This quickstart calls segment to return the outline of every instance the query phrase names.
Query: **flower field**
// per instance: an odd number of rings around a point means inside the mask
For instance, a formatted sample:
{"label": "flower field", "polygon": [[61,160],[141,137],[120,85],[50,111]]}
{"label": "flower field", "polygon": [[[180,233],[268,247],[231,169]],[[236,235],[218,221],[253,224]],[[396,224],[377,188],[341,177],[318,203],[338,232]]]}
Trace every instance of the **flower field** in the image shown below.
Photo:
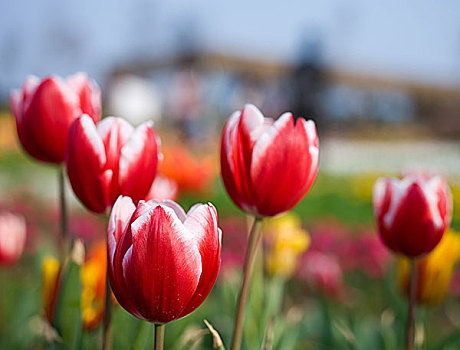
{"label": "flower field", "polygon": [[[64,183],[67,200],[67,238],[61,236],[56,166],[35,161],[24,152],[16,136],[14,117],[7,112],[0,114],[0,247],[8,243],[4,237],[14,231],[21,231],[26,236],[24,250],[10,258],[0,255],[0,349],[97,349],[109,346],[114,349],[157,349],[158,325],[164,326],[164,349],[230,349],[233,340],[238,297],[244,276],[249,230],[260,220],[260,247],[254,258],[242,326],[241,349],[356,349],[391,350],[402,349],[406,340],[410,261],[387,248],[380,237],[373,206],[373,185],[379,177],[397,175],[375,173],[341,174],[319,171],[300,180],[294,168],[276,166],[274,178],[254,177],[254,183],[272,182],[290,171],[292,183],[303,182],[305,190],[296,200],[272,203],[269,198],[255,204],[231,182],[229,171],[221,178],[221,135],[213,135],[207,142],[186,141],[175,129],[155,126],[155,134],[161,138],[159,163],[154,186],[148,191],[141,189],[145,172],[153,174],[157,159],[132,170],[134,175],[125,179],[130,193],[101,181],[102,187],[83,188],[91,179],[91,171],[101,170],[91,163],[92,143],[85,144],[85,125],[93,122],[89,117],[73,128],[75,145],[74,161],[67,156],[67,172]],[[452,350],[460,348],[460,270],[456,267],[460,254],[460,180],[452,174],[444,174],[452,195],[453,209],[449,226],[438,242],[417,258],[417,285],[413,348],[422,350]],[[138,240],[135,212],[145,210],[139,205],[115,202],[119,194],[152,201],[148,210],[154,213],[147,224],[145,245],[133,246],[143,258],[127,262],[123,258],[131,241],[110,243],[110,231],[117,240],[126,205],[130,207],[132,238],[123,235],[124,240]],[[179,223],[214,236],[188,244],[178,227]],[[106,338],[106,302],[111,303],[110,338]],[[188,266],[195,259],[200,259],[200,272],[196,277]],[[113,296],[106,298],[106,271],[108,267]],[[153,239],[154,225],[166,225],[169,219],[172,223]],[[157,153],[154,137],[147,136],[151,150],[138,152]],[[159,206],[154,200],[174,199],[178,204]],[[189,293],[185,281],[197,279],[195,289]],[[315,156],[310,154],[308,163],[303,169],[315,168]],[[309,143],[296,161],[300,164],[313,143]],[[100,135],[108,154],[113,145]],[[162,242],[158,252],[152,248],[158,240]],[[159,262],[152,257],[165,257],[170,262]],[[218,253],[221,258],[220,269],[215,267]],[[414,234],[414,244],[419,245],[422,239]],[[182,310],[180,315],[172,311],[175,307]],[[282,190],[284,194],[291,191],[292,186]],[[213,203],[192,208],[197,203]],[[108,219],[112,205],[115,213]],[[107,238],[109,256],[107,267]]]}

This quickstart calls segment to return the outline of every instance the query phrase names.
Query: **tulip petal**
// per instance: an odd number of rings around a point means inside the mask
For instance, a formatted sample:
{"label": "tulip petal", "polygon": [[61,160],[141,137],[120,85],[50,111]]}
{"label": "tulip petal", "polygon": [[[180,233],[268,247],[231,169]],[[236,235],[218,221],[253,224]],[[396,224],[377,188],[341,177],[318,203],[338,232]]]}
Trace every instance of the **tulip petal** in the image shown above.
{"label": "tulip petal", "polygon": [[156,140],[156,136],[152,128],[152,124],[148,122],[139,126],[134,132],[130,138],[121,150],[119,169],[119,184],[122,194],[128,195],[134,199],[139,200],[145,198],[151,187],[156,175],[158,159],[158,153]]}
{"label": "tulip petal", "polygon": [[97,124],[97,131],[101,138],[105,147],[106,159],[107,157],[106,167],[112,170],[113,175],[111,180],[109,192],[109,202],[113,204],[120,194],[126,194],[120,192],[119,179],[119,166],[121,150],[133,133],[134,129],[128,122],[121,118],[109,116]]}
{"label": "tulip petal", "polygon": [[69,133],[69,140],[66,158],[67,171],[71,185],[76,195],[88,209],[98,213],[105,212],[107,205],[107,199],[105,195],[109,180],[107,172],[104,176],[104,168],[106,161],[106,157],[103,143],[97,132],[93,121],[89,116],[84,115],[71,126]]}
{"label": "tulip petal", "polygon": [[300,117],[295,128],[292,114],[285,113],[259,138],[254,147],[251,171],[251,176],[255,194],[258,214],[264,216],[272,216],[290,209],[302,198],[311,186],[316,176],[318,164],[318,150],[316,133],[313,122],[307,122]]}
{"label": "tulip petal", "polygon": [[215,208],[212,204],[205,205],[201,204],[194,206],[189,212],[184,224],[187,229],[193,234],[198,246],[203,264],[202,271],[199,283],[193,296],[181,316],[185,316],[197,308],[205,299],[211,290],[216,280],[220,268],[221,236],[222,232],[217,225],[217,212]]}
{"label": "tulip petal", "polygon": [[35,152],[41,155],[41,160],[58,163],[64,161],[68,132],[69,128],[72,123],[81,113],[78,102],[77,95],[71,90],[58,78],[51,77],[44,79],[36,89],[30,99],[30,104],[23,111],[22,129],[23,137],[28,139],[30,144],[34,146]]}
{"label": "tulip petal", "polygon": [[221,168],[222,178],[228,193],[232,200],[240,207],[246,210],[251,211],[250,205],[251,201],[244,190],[248,186],[243,184],[246,180],[245,176],[241,176],[242,173],[239,171],[238,144],[237,130],[241,112],[237,111],[232,114],[226,123],[223,130],[221,146]]}
{"label": "tulip petal", "polygon": [[79,72],[67,78],[67,84],[75,91],[79,98],[80,105],[82,113],[87,114],[95,121],[93,122],[98,122],[101,118],[102,105],[101,96],[101,92],[99,87],[96,82],[90,80],[86,74],[82,72]]}
{"label": "tulip petal", "polygon": [[162,323],[169,322],[180,317],[196,290],[202,270],[201,265],[201,257],[193,237],[180,221],[172,209],[162,205],[158,205],[147,212],[131,224],[132,240],[132,245],[126,252],[122,262],[125,285],[134,299],[137,310],[141,317],[151,322]]}
{"label": "tulip petal", "polygon": [[108,246],[108,257],[110,264],[109,266],[112,267],[116,247],[122,235],[125,231],[136,208],[130,197],[119,196],[112,209],[112,211],[109,219],[108,228],[107,244]]}

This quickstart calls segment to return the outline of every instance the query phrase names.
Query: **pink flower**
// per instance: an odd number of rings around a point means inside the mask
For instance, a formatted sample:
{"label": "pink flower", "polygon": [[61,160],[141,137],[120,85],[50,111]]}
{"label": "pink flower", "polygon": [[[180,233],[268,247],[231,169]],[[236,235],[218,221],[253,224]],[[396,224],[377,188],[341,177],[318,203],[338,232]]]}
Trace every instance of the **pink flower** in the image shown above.
{"label": "pink flower", "polygon": [[298,269],[299,276],[307,281],[314,289],[332,296],[337,296],[341,293],[343,288],[342,277],[342,270],[338,260],[333,256],[319,252],[308,251],[303,257]]}
{"label": "pink flower", "polygon": [[416,257],[430,252],[440,241],[451,220],[452,202],[450,190],[445,181],[438,176],[421,176],[412,174],[405,177],[401,180],[394,178],[381,178],[375,183],[373,197],[375,214],[379,233],[386,246],[393,251],[411,257]]}
{"label": "pink flower", "polygon": [[186,316],[198,307],[208,295],[214,284],[220,267],[221,231],[218,227],[216,208],[211,204],[197,204],[186,214],[177,203],[170,201],[140,201],[137,208],[129,197],[120,196],[113,208],[109,222],[108,231],[109,276],[112,289],[120,305],[136,317],[158,324],[163,324]]}
{"label": "pink flower", "polygon": [[26,224],[24,218],[21,216],[9,213],[2,213],[0,216],[0,264],[4,264],[7,265],[15,263],[21,256],[25,246],[26,240]]}
{"label": "pink flower", "polygon": [[63,80],[58,77],[47,77],[41,81],[38,77],[32,76],[27,79],[21,91],[13,90],[10,95],[10,104],[16,119],[18,136],[23,147],[30,155],[38,160],[53,163],[60,163],[64,160],[69,129],[74,120],[84,113],[88,114],[95,122],[101,119],[101,94],[99,88],[95,82],[89,80],[85,73],[78,73]]}
{"label": "pink flower", "polygon": [[318,144],[318,139],[314,122],[299,118],[295,126],[292,113],[285,113],[276,121],[264,117],[260,111],[253,105],[246,105],[243,109],[232,114],[225,125],[222,136],[221,151],[221,171],[224,184],[231,198],[238,207],[244,211],[259,216],[272,216],[289,210],[301,200],[310,188],[317,174],[319,153]]}
{"label": "pink flower", "polygon": [[73,189],[76,195],[85,206],[93,212],[102,213],[115,202],[119,195],[126,195],[132,197],[136,201],[145,198],[151,187],[156,174],[158,160],[157,139],[150,123],[144,123],[135,129],[122,118],[110,117],[104,119],[96,125],[89,116],[84,115],[75,121],[70,130],[69,135],[66,159],[67,172]]}

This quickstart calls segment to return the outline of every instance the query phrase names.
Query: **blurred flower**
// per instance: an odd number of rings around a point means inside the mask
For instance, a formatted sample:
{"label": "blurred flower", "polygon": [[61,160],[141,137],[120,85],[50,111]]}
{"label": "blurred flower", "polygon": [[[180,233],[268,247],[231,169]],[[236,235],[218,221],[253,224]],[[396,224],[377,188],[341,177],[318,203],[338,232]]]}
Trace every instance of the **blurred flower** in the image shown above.
{"label": "blurred flower", "polygon": [[2,114],[0,111],[0,156],[5,153],[13,151],[17,149],[18,147],[16,133],[16,128],[14,118],[8,113],[3,112]]}
{"label": "blurred flower", "polygon": [[305,280],[316,291],[335,297],[339,296],[343,288],[342,277],[342,270],[338,261],[334,256],[319,252],[309,251],[302,256],[302,259],[298,269],[298,273],[299,277]]}
{"label": "blurred flower", "polygon": [[385,272],[391,257],[388,251],[378,237],[367,233],[363,234],[362,233],[355,237],[350,237],[349,240],[344,243],[341,249],[341,266],[344,271],[353,270],[360,270],[370,277],[375,278],[381,278]]}
{"label": "blurred flower", "polygon": [[284,215],[267,221],[265,237],[268,242],[269,249],[266,258],[266,267],[269,273],[273,275],[277,275],[285,277],[290,277],[296,269],[300,255],[307,250],[310,242],[309,236],[306,230],[302,229],[300,218],[293,214],[286,214]]}
{"label": "blurred flower", "polygon": [[21,256],[25,246],[27,229],[26,228],[26,222],[22,216],[6,212],[4,213],[0,213],[0,265],[7,265],[14,264]]}
{"label": "blurred flower", "polygon": [[144,198],[150,189],[156,174],[158,160],[157,145],[157,139],[150,123],[144,123],[135,129],[122,118],[110,117],[104,119],[96,126],[90,116],[84,115],[73,123],[69,133],[66,161],[67,171],[71,185],[76,195],[85,206],[90,210],[97,213],[101,213],[114,203],[119,195],[129,195],[136,201]]}
{"label": "blurred flower", "polygon": [[178,204],[172,201],[140,201],[136,209],[130,197],[120,196],[113,208],[109,222],[108,233],[109,273],[111,287],[120,305],[136,317],[155,323],[163,324],[186,316],[198,307],[208,295],[214,284],[220,267],[221,231],[218,227],[216,208],[211,204],[197,204],[186,214]]}
{"label": "blurred flower", "polygon": [[[81,305],[83,325],[85,329],[91,330],[97,327],[102,320],[104,312],[107,259],[106,247],[105,242],[99,241],[91,246],[80,272],[82,286],[81,297]],[[43,274],[42,285],[42,292],[43,304],[46,318],[51,325],[53,323],[54,315],[58,297],[61,286],[61,272],[59,260],[51,256],[46,256],[42,263],[42,270]]]}
{"label": "blurred flower", "polygon": [[[455,267],[460,257],[460,233],[448,230],[437,247],[425,257],[416,261],[417,281],[417,302],[426,305],[434,305],[438,304],[444,299]],[[408,258],[400,258],[398,261],[398,272],[399,282],[401,287],[407,295],[409,283],[410,263]]]}
{"label": "blurred flower", "polygon": [[159,172],[166,177],[175,181],[177,184],[179,192],[186,191],[184,192],[199,193],[208,191],[217,174],[217,169],[215,163],[215,159],[211,156],[203,156],[199,158],[193,156],[192,153],[183,145],[177,144],[172,147],[165,147],[163,150],[163,159],[159,166]]}
{"label": "blurred flower", "polygon": [[344,273],[350,271],[360,271],[372,278],[380,278],[385,272],[391,256],[380,239],[366,229],[355,229],[352,231],[341,223],[329,220],[326,222],[319,222],[312,226],[310,230],[311,236],[311,245],[308,251],[315,251],[335,256],[339,261],[341,268]]}
{"label": "blurred flower", "polygon": [[241,248],[247,246],[247,222],[239,217],[230,217],[220,221],[220,226],[225,234],[223,234],[221,275],[225,278],[231,276],[235,270],[243,267],[245,256],[245,249]]}
{"label": "blurred flower", "polygon": [[55,309],[57,301],[58,294],[60,287],[60,265],[58,260],[52,256],[48,255],[43,259],[42,264],[42,300],[46,318],[51,325],[53,322]]}
{"label": "blurred flower", "polygon": [[381,178],[375,183],[373,200],[378,229],[383,241],[390,250],[411,257],[415,257],[430,252],[438,244],[450,222],[452,209],[452,201],[449,188],[443,179],[438,176],[425,176],[409,174],[401,180],[394,178]]}
{"label": "blurred flower", "polygon": [[99,88],[95,82],[89,80],[85,73],[77,73],[64,80],[57,76],[47,77],[40,81],[39,77],[31,76],[25,81],[22,91],[14,90],[10,94],[11,109],[15,115],[19,139],[24,149],[33,157],[41,161],[56,163],[64,161],[69,129],[73,121],[83,113],[89,114],[95,122],[101,119],[101,94]]}
{"label": "blurred flower", "polygon": [[172,179],[164,177],[165,176],[157,175],[151,187],[149,192],[145,198],[146,202],[153,199],[160,200],[175,200],[178,194],[178,185],[176,181]]}
{"label": "blurred flower", "polygon": [[94,329],[99,325],[103,318],[105,307],[105,287],[106,279],[107,257],[107,251],[105,242],[101,241],[94,244],[88,252],[86,260],[81,269],[82,292],[81,301],[83,324],[85,329],[90,330]]}
{"label": "blurred flower", "polygon": [[273,216],[289,210],[301,200],[310,188],[317,174],[319,153],[318,144],[318,139],[314,122],[298,118],[295,126],[292,113],[285,113],[276,121],[264,117],[260,111],[253,105],[246,105],[242,111],[234,112],[227,121],[223,130],[221,145],[221,171],[224,184],[229,195],[236,205],[245,212],[260,216]]}

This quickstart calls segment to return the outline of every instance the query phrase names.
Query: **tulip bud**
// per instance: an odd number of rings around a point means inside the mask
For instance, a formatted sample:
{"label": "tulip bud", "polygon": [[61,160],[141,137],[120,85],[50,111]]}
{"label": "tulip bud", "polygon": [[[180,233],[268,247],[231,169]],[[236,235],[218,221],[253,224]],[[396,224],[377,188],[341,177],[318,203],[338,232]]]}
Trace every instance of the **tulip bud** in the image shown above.
{"label": "tulip bud", "polygon": [[221,171],[224,184],[229,195],[236,205],[244,211],[260,217],[265,216],[273,216],[289,210],[301,200],[310,188],[317,174],[319,153],[318,144],[318,139],[314,122],[299,118],[295,125],[292,113],[285,113],[276,121],[264,117],[260,111],[253,105],[246,105],[242,111],[234,112],[227,121],[223,130],[221,146]]}
{"label": "tulip bud", "polygon": [[58,77],[47,77],[41,81],[38,77],[32,76],[28,78],[23,87],[22,91],[13,90],[10,95],[10,104],[16,119],[18,137],[23,147],[30,155],[38,160],[53,163],[60,163],[64,161],[69,127],[83,113],[89,114],[95,122],[101,119],[101,94],[99,88],[95,82],[89,80],[85,73],[78,73],[63,80]]}
{"label": "tulip bud", "polygon": [[198,307],[208,295],[216,279],[220,267],[221,231],[218,227],[216,208],[211,204],[197,204],[186,214],[177,203],[170,201],[140,201],[136,208],[130,198],[120,196],[112,210],[108,228],[108,256],[110,284],[119,304],[136,317],[158,324],[163,324],[186,316]]}
{"label": "tulip bud", "polygon": [[97,213],[101,213],[114,203],[119,195],[129,195],[136,201],[145,198],[151,187],[156,174],[158,160],[157,143],[156,135],[152,128],[150,123],[144,123],[135,129],[123,119],[112,117],[106,118],[96,125],[89,116],[83,115],[73,123],[69,132],[66,162],[68,176],[73,189],[76,195],[85,206],[90,210]]}
{"label": "tulip bud", "polygon": [[26,240],[26,224],[24,218],[21,216],[8,213],[2,213],[0,216],[0,265],[3,264],[7,265],[15,263],[21,256],[25,246]]}
{"label": "tulip bud", "polygon": [[449,188],[443,179],[438,176],[431,176],[409,175],[401,180],[393,178],[379,178],[375,184],[373,192],[374,210],[377,221],[378,230],[383,241],[388,248],[395,252],[411,257],[416,257],[428,253],[438,244],[450,222],[452,207],[452,201]]}
{"label": "tulip bud", "polygon": [[[425,257],[416,262],[417,284],[416,300],[420,304],[429,305],[437,305],[444,299],[453,273],[456,265],[460,257],[460,234],[448,230],[434,250]],[[408,295],[410,263],[407,258],[400,258],[398,262],[398,274],[400,286],[405,293]]]}

